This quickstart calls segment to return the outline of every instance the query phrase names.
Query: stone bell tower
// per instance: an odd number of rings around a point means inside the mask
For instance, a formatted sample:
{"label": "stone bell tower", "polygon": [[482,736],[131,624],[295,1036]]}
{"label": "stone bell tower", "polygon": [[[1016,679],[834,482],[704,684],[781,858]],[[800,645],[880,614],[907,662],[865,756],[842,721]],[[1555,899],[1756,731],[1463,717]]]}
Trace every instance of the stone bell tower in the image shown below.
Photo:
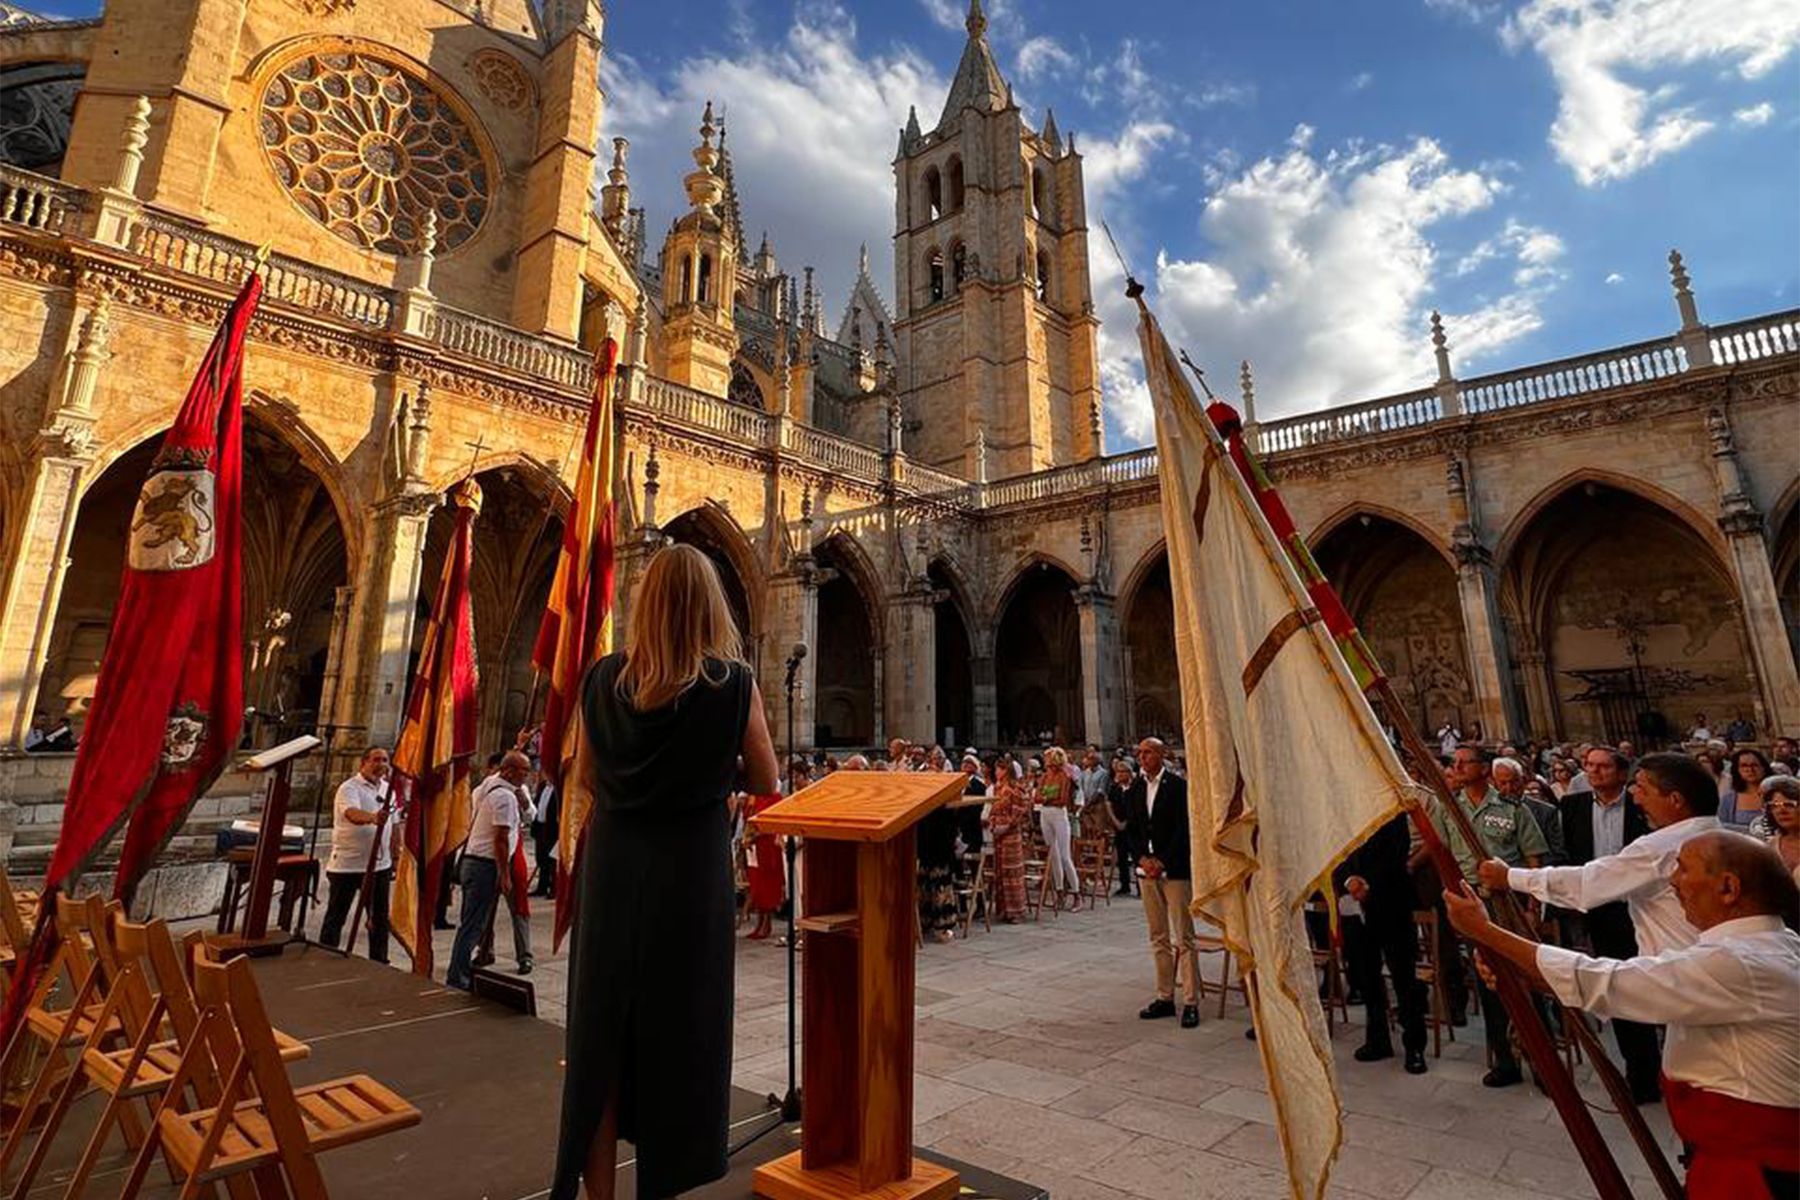
{"label": "stone bell tower", "polygon": [[726,194],[726,182],[720,170],[720,152],[715,142],[718,131],[711,102],[707,103],[700,128],[701,142],[692,153],[697,168],[683,179],[691,209],[674,223],[665,241],[663,253],[663,298],[668,378],[721,398],[728,393],[733,358],[739,345],[733,309],[738,250],[736,241],[720,208]]}
{"label": "stone bell tower", "polygon": [[983,442],[991,479],[1084,460],[1102,453],[1096,319],[1091,301],[1082,160],[1048,113],[1041,131],[1027,126],[986,40],[986,19],[979,0],[972,0],[967,21],[968,39],[942,114],[933,130],[923,132],[915,109],[901,133],[896,160],[895,331],[900,393],[909,452],[935,466],[974,477]]}

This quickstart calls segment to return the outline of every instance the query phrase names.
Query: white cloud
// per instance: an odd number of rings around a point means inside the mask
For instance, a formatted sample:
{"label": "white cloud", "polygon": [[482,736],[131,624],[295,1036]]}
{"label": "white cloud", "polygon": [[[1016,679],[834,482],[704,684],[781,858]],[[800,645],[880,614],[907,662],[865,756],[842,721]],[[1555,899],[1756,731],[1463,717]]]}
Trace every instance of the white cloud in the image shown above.
{"label": "white cloud", "polygon": [[[1800,5],[1790,0],[1532,0],[1504,23],[1501,33],[1509,45],[1530,47],[1546,60],[1560,93],[1559,110],[1550,133],[1551,146],[1585,186],[1627,177],[1706,133],[1717,123],[1696,105],[1677,103],[1678,87],[1672,82],[1654,83],[1654,75],[1706,63],[1730,66],[1745,80],[1765,75],[1800,45]],[[1449,0],[1427,0],[1437,7],[1451,6]]]}
{"label": "white cloud", "polygon": [[1491,0],[1424,0],[1425,7],[1438,12],[1454,16],[1475,24],[1484,24],[1498,14],[1499,5]]}
{"label": "white cloud", "polygon": [[1375,77],[1373,73],[1368,71],[1363,71],[1353,77],[1348,86],[1350,91],[1357,92],[1365,90],[1373,84]]}
{"label": "white cloud", "polygon": [[[1433,376],[1427,317],[1441,273],[1438,226],[1491,209],[1505,188],[1492,173],[1456,168],[1438,143],[1423,138],[1403,147],[1351,147],[1315,151],[1312,130],[1302,126],[1286,149],[1228,174],[1204,202],[1199,223],[1212,254],[1191,259],[1167,252],[1157,255],[1154,274],[1158,311],[1166,327],[1212,374],[1222,394],[1235,395],[1236,364],[1247,357],[1255,370],[1261,418],[1291,414],[1421,386]],[[1557,279],[1563,243],[1547,230],[1508,220],[1494,237],[1488,257],[1509,256],[1514,266],[1502,290],[1445,317],[1459,372],[1540,326],[1539,300]],[[1147,440],[1152,426],[1128,307],[1100,290],[1105,259],[1095,253],[1096,294],[1103,319],[1103,373],[1114,427],[1130,441]]]}
{"label": "white cloud", "polygon": [[1523,288],[1559,279],[1561,274],[1557,264],[1567,249],[1561,238],[1548,230],[1509,218],[1501,230],[1479,243],[1456,262],[1450,274],[1455,278],[1472,274],[1491,261],[1504,257],[1512,259],[1515,265],[1512,277],[1515,286]]}
{"label": "white cloud", "polygon": [[1772,103],[1765,101],[1752,106],[1739,109],[1733,114],[1733,121],[1740,126],[1754,127],[1766,124],[1773,118],[1775,110]]}
{"label": "white cloud", "polygon": [[868,242],[877,280],[889,287],[894,184],[889,157],[910,104],[930,123],[948,90],[948,79],[908,49],[864,55],[858,48],[854,23],[837,8],[809,4],[778,42],[688,58],[654,80],[628,56],[608,55],[603,68],[605,134],[630,137],[633,203],[648,207],[650,251],[654,255],[669,221],[687,207],[680,180],[689,170],[699,117],[707,98],[722,105],[747,234],[753,247],[765,228],[784,269],[818,266],[830,325],[853,280],[858,246]]}
{"label": "white cloud", "polygon": [[1049,35],[1039,35],[1030,38],[1020,46],[1016,54],[1016,72],[1021,81],[1032,82],[1042,75],[1072,72],[1079,67],[1078,58]]}
{"label": "white cloud", "polygon": [[933,21],[941,27],[950,30],[963,30],[966,17],[966,7],[955,0],[921,0],[927,13]]}
{"label": "white cloud", "polygon": [[1616,285],[1624,281],[1625,275],[1615,271],[1607,274],[1604,279],[1604,283],[1608,285]]}

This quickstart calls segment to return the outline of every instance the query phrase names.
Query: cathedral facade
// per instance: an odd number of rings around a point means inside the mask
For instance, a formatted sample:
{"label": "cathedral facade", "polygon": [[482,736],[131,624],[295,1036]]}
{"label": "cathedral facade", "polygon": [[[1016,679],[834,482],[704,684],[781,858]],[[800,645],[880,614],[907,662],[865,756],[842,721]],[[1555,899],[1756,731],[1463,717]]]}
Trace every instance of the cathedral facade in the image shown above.
{"label": "cathedral facade", "polygon": [[[1105,453],[1081,155],[1051,118],[1027,122],[996,65],[977,3],[949,97],[933,128],[908,115],[895,152],[894,278],[887,289],[863,267],[834,329],[810,269],[784,270],[767,241],[750,248],[724,126],[698,112],[686,201],[657,246],[632,196],[628,145],[609,137],[597,77],[603,16],[595,0],[110,0],[98,20],[47,20],[0,3],[0,745],[19,747],[36,714],[81,709],[104,649],[135,491],[223,309],[264,243],[274,248],[246,362],[245,620],[253,741],[329,726],[343,748],[392,739],[449,527],[443,491],[472,471],[488,498],[477,527],[475,603],[485,747],[510,737],[532,709],[531,643],[547,591],[601,339],[621,344],[620,623],[648,554],[671,540],[699,545],[718,565],[781,731],[781,664],[804,643],[793,718],[797,746],[867,746],[892,736],[989,746],[1042,736],[1096,744],[1178,729],[1180,712],[1154,450]],[[1468,379],[1456,375],[1447,331],[1434,327],[1438,377],[1400,395],[1259,424],[1247,365],[1237,400],[1292,509],[1421,723],[1524,736],[1640,736],[1743,713],[1765,732],[1800,730],[1795,644],[1800,590],[1800,313],[1706,324],[1677,257],[1669,326],[1635,345]]]}

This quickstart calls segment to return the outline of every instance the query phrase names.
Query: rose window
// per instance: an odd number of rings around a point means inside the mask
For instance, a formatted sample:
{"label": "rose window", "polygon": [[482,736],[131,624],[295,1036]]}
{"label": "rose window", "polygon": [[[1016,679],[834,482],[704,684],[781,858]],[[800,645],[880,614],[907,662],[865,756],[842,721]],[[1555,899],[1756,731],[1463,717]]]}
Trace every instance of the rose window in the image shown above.
{"label": "rose window", "polygon": [[436,213],[436,250],[451,250],[475,233],[487,212],[490,169],[470,124],[429,82],[405,68],[361,52],[343,51],[304,56],[287,65],[269,82],[261,102],[260,129],[265,151],[281,185],[302,209],[341,238],[360,247],[396,255],[418,253],[423,247],[423,217],[427,211]]}

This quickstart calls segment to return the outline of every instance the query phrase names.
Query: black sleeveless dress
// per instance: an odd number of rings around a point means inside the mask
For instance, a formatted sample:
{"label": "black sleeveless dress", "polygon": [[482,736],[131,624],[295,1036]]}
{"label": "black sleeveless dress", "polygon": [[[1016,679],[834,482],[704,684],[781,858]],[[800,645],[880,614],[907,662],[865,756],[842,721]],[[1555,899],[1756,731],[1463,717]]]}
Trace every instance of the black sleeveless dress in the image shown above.
{"label": "black sleeveless dress", "polygon": [[616,1080],[620,1098],[619,1137],[634,1144],[639,1197],[668,1197],[726,1174],[734,991],[734,896],[726,802],[749,713],[754,681],[747,667],[709,659],[706,676],[665,709],[640,713],[618,698],[614,685],[624,659],[615,653],[597,662],[584,685],[583,706],[594,770],[595,801],[577,881],[579,905],[570,948],[566,1072],[553,1200],[575,1200],[606,1097]]}

